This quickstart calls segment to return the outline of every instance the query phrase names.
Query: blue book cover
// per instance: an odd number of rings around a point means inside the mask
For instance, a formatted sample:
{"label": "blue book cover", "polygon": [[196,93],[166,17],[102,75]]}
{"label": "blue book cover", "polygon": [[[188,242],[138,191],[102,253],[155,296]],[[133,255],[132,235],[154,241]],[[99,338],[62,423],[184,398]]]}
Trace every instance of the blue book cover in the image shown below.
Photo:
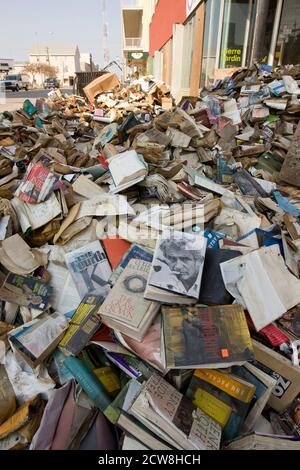
{"label": "blue book cover", "polygon": [[63,364],[68,368],[76,380],[82,388],[92,400],[99,409],[103,411],[109,406],[111,402],[110,398],[105,391],[101,383],[98,379],[83,363],[80,359],[73,357],[69,357],[65,359]]}
{"label": "blue book cover", "polygon": [[109,280],[110,285],[114,285],[124,270],[131,260],[132,259],[138,259],[149,262],[152,262],[153,258],[153,253],[149,250],[145,248],[135,244],[133,245],[132,245],[128,251],[124,256],[119,265],[112,274]]}

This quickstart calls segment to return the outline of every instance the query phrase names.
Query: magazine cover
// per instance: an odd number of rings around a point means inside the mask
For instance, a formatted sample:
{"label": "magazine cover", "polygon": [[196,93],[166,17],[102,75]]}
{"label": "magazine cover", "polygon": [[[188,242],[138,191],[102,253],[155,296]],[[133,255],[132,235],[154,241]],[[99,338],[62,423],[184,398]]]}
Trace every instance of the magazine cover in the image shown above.
{"label": "magazine cover", "polygon": [[106,296],[109,290],[108,281],[111,275],[111,269],[104,251],[101,245],[100,241],[96,241],[65,255],[66,263],[79,293],[82,298],[87,295],[101,295]]}

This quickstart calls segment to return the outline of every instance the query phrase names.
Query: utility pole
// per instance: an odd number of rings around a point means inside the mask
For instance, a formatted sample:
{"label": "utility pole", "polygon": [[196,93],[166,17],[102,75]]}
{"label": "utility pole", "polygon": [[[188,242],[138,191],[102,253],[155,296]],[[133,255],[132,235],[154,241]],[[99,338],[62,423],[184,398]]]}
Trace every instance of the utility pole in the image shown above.
{"label": "utility pole", "polygon": [[109,63],[110,59],[109,49],[108,47],[109,25],[107,21],[106,20],[106,0],[102,0],[102,9],[103,29],[103,57],[104,61],[103,66],[104,67]]}

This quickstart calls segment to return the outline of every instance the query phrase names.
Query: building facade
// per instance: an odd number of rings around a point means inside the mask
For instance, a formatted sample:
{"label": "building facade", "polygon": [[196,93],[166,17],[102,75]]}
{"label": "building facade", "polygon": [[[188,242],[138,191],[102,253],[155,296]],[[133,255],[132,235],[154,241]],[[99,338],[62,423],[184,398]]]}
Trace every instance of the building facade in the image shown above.
{"label": "building facade", "polygon": [[132,73],[137,72],[141,75],[145,75],[148,71],[152,72],[152,59],[149,59],[150,36],[149,31],[149,26],[158,0],[121,0],[122,32],[122,45],[124,69],[124,76],[125,78]]}
{"label": "building facade", "polygon": [[0,79],[3,79],[8,72],[12,71],[13,67],[14,59],[0,58]]}
{"label": "building facade", "polygon": [[[47,64],[56,68],[57,70],[57,77],[60,81],[62,85],[71,85],[76,73],[81,71],[80,58],[80,54],[78,46],[59,46],[55,47],[51,46],[35,46],[29,54],[29,63],[40,63]],[[44,78],[42,75],[38,75],[37,80],[39,85],[43,82]]]}
{"label": "building facade", "polygon": [[[169,85],[175,98],[179,100],[182,96],[198,94],[200,87],[229,75],[240,67],[246,67],[256,62],[264,63],[274,66],[300,63],[300,0],[175,0],[132,0],[138,11],[134,15],[134,23],[129,11],[123,12],[124,44],[124,57],[127,58],[130,47],[135,57],[141,57],[144,61],[140,72],[149,71],[158,79],[163,80]],[[127,59],[127,67],[134,63]],[[148,34],[149,38],[148,47],[145,38]],[[135,23],[134,30],[129,29]],[[135,40],[133,34],[138,35]]]}
{"label": "building facade", "polygon": [[300,0],[207,0],[205,11],[205,23],[202,70],[200,83],[205,84],[216,78],[221,78],[228,73],[228,69],[248,66],[256,62],[264,63],[274,66],[300,63]]}

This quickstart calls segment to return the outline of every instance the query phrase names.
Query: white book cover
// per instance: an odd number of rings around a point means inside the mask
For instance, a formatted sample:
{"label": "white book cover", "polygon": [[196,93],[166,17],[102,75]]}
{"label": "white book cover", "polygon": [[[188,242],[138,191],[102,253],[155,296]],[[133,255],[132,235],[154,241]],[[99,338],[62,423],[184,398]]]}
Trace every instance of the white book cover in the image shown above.
{"label": "white book cover", "polygon": [[142,179],[147,175],[148,171],[148,166],[144,160],[142,156],[138,155],[135,150],[131,150],[115,156],[109,160],[109,170],[112,176],[114,184],[117,188],[123,185],[125,186],[133,181],[141,178]]}
{"label": "white book cover", "polygon": [[101,241],[95,241],[65,255],[65,260],[67,265],[81,298],[89,294],[106,296],[109,291],[108,281],[112,273],[108,260],[100,242]]}
{"label": "white book cover", "polygon": [[177,231],[167,230],[163,232],[162,236],[157,243],[151,271],[149,278],[149,286],[159,288],[174,293],[197,299],[199,298],[203,268],[204,265],[207,242],[206,238],[199,235],[195,235]]}
{"label": "white book cover", "polygon": [[290,309],[300,303],[300,280],[290,273],[283,260],[278,245],[268,247],[264,247],[250,253],[221,264],[220,266],[224,283],[229,293],[242,305],[247,309],[258,332],[271,323],[279,318]]}
{"label": "white book cover", "polygon": [[147,280],[151,267],[151,263],[140,259],[131,259],[131,260],[120,276],[112,290],[101,306],[99,310],[100,315],[103,315],[109,319],[114,319],[135,328],[139,328],[142,323],[147,319],[147,312],[151,309],[158,310],[160,304],[144,299],[144,293],[146,288]]}

